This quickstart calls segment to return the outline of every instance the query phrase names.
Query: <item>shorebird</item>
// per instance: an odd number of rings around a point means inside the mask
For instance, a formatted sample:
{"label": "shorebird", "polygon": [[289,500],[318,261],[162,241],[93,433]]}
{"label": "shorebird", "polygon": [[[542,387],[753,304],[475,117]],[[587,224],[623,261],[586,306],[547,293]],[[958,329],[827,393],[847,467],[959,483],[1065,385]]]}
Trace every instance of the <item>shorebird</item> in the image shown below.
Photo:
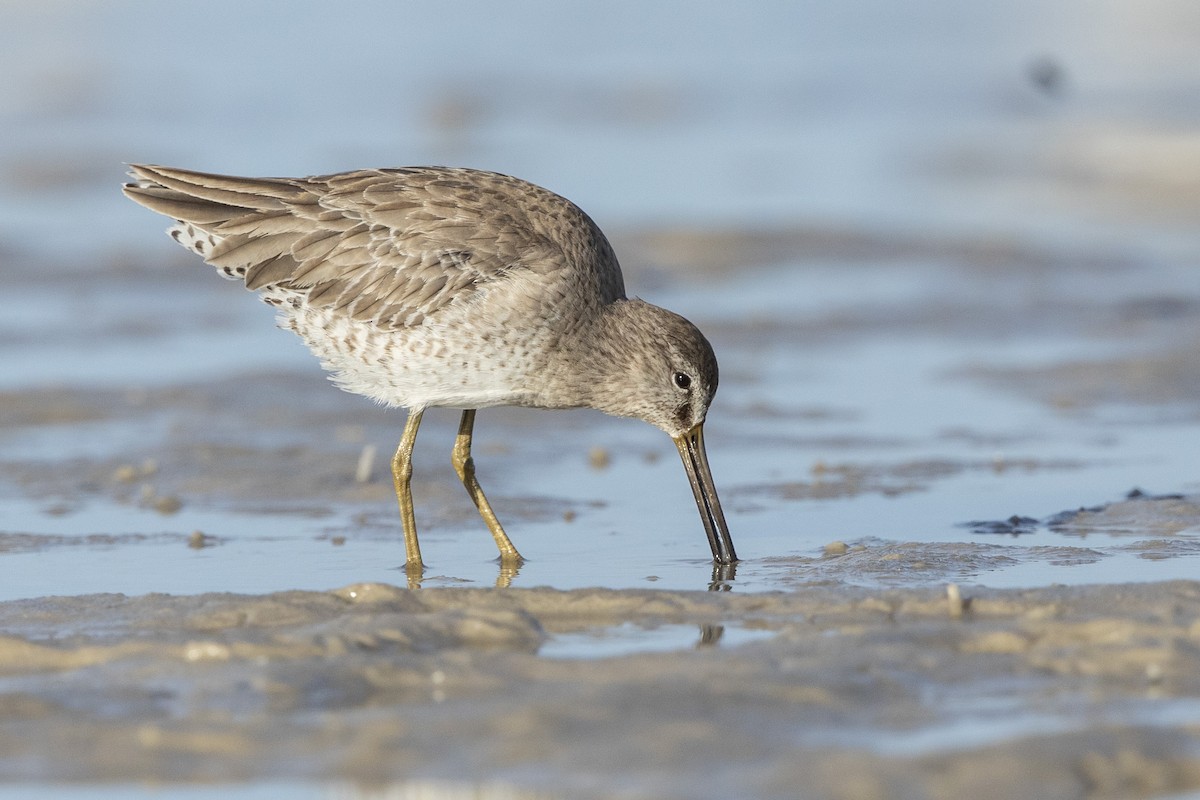
{"label": "shorebird", "polygon": [[476,409],[506,405],[554,409],[584,407],[643,420],[668,433],[679,448],[716,564],[733,564],[737,559],[706,456],[702,426],[718,385],[718,364],[709,342],[691,322],[674,313],[626,295],[619,263],[605,235],[579,207],[549,190],[510,176],[464,168],[428,167],[373,169],[304,178],[246,178],[135,164],[123,192],[135,202],[175,220],[169,236],[276,308],[280,325],[300,335],[340,388],[409,412],[391,467],[402,520],[408,571],[423,569],[411,492],[412,450],[424,410],[433,406],[463,409],[452,456],[454,467],[494,538],[502,566],[522,561],[479,485],[470,451]]}

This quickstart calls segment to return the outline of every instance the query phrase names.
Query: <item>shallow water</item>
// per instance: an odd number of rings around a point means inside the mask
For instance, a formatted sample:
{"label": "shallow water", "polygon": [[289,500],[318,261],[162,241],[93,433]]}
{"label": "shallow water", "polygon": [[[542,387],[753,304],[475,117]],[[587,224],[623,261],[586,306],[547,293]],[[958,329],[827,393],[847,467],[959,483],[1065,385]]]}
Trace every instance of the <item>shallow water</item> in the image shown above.
{"label": "shallow water", "polygon": [[[1179,369],[1195,368],[1157,325],[1118,343],[1091,332],[1136,297],[1127,280],[1050,323],[1018,298],[992,307],[1010,328],[1000,337],[976,330],[969,312],[980,291],[969,268],[941,266],[942,280],[959,288],[938,290],[937,306],[899,276],[864,308],[831,289],[833,274],[821,276],[829,305],[794,315],[770,307],[716,314],[710,326],[727,375],[708,424],[710,455],[743,561],[729,585],[754,592],[792,587],[800,580],[836,580],[862,585],[921,585],[945,580],[1009,587],[1191,577],[1196,550],[1182,546],[1153,561],[1131,545],[1165,536],[1195,542],[1200,518],[1172,525],[1149,514],[1123,536],[1067,535],[1047,523],[1057,513],[1115,502],[1137,487],[1150,493],[1195,492],[1193,451],[1184,443],[1200,440],[1200,416],[1186,398],[1155,403],[1138,398],[1094,406],[1064,364],[1094,363],[1101,371],[1133,349],[1180,358]],[[104,376],[102,397],[80,389],[55,391],[58,413],[36,404],[40,373],[9,373],[8,403],[24,416],[0,438],[11,480],[33,487],[33,497],[7,499],[1,534],[24,537],[21,549],[8,548],[0,598],[91,592],[324,590],[360,580],[402,581],[402,554],[383,455],[369,484],[355,487],[351,478],[362,445],[388,454],[401,417],[325,387],[303,349],[270,325],[268,311],[224,282],[215,282],[152,334],[158,351],[141,347],[145,334],[116,335],[114,349],[82,354]],[[482,478],[527,559],[512,586],[705,588],[712,579],[707,550],[681,468],[666,438],[642,425],[594,414],[501,410],[480,415],[478,460]],[[452,412],[424,431],[419,447],[417,502],[428,565],[425,585],[492,585],[499,575],[489,538],[444,464]],[[832,540],[878,548],[890,542],[968,545],[925,571],[855,572],[819,557]],[[228,306],[246,315],[234,329],[240,344],[226,368],[243,377],[213,381],[220,360],[178,358],[209,345],[202,320]],[[707,283],[711,297],[759,296],[778,283],[788,292],[803,286],[804,266],[761,270]],[[1006,370],[1043,371],[1069,405],[1041,402],[1020,382],[991,379]],[[141,297],[109,285],[92,324],[128,318]],[[55,371],[54,382],[85,381],[49,350],[24,342],[19,357]],[[1134,264],[1160,292],[1200,305],[1200,291]],[[1006,520],[1015,515],[1035,521],[1023,536],[988,535],[972,522]],[[267,381],[244,372],[276,354],[295,372]],[[223,463],[222,454],[259,473],[252,496]],[[333,487],[303,472],[319,461]],[[588,465],[594,447],[608,454],[603,469]],[[194,530],[209,537],[201,550],[186,547]],[[848,285],[860,281],[851,263],[840,274]],[[917,270],[910,282],[930,284],[929,272]],[[1087,548],[1084,559],[1063,556],[1069,548]],[[663,303],[687,307],[667,289]],[[62,485],[37,482],[51,470]],[[137,471],[147,459],[157,462],[147,476]],[[992,285],[1023,278],[988,275]],[[154,511],[162,495],[171,514]],[[1142,393],[1157,392],[1150,373]]]}

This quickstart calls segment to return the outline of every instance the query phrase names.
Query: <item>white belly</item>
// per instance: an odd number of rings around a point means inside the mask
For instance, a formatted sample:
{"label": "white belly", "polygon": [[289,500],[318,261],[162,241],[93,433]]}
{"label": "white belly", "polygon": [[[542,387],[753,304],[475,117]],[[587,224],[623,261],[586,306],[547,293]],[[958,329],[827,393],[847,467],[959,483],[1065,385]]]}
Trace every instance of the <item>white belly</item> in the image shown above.
{"label": "white belly", "polygon": [[446,319],[393,332],[325,308],[310,308],[302,293],[274,288],[263,291],[263,300],[277,307],[279,325],[297,333],[331,373],[331,380],[346,391],[366,396],[387,405],[418,409],[433,407],[477,408],[502,405],[539,405],[536,378],[546,354],[536,332],[522,331],[516,320],[490,319],[485,327],[472,318],[469,309],[447,309]]}

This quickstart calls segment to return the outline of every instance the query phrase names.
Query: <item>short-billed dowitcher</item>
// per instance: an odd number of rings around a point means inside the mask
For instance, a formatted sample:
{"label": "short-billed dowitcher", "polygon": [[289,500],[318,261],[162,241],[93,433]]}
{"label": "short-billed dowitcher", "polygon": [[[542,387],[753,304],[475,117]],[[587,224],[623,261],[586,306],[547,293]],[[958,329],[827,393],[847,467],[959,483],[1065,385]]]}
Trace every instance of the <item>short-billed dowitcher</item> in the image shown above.
{"label": "short-billed dowitcher", "polygon": [[696,327],[679,315],[625,295],[620,266],[607,239],[592,220],[573,203],[541,187],[504,175],[462,168],[424,167],[367,170],[299,179],[235,177],[135,164],[124,193],[139,204],[176,220],[169,235],[278,309],[280,324],[300,335],[342,389],[410,410],[392,465],[410,571],[422,569],[410,486],[412,448],[426,407],[464,408],[451,460],[498,545],[502,566],[521,560],[478,484],[470,449],[477,408],[506,405],[548,408],[586,407],[647,422],[670,434],[681,453],[716,563],[731,564],[737,559],[706,457],[702,427],[719,382],[717,362],[710,344]]}

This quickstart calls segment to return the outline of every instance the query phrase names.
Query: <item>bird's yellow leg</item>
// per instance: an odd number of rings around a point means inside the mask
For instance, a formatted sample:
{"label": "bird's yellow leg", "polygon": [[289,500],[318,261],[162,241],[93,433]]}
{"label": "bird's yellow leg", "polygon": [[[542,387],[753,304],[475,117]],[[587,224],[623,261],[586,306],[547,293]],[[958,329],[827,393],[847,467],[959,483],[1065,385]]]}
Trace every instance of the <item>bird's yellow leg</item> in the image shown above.
{"label": "bird's yellow leg", "polygon": [[518,564],[523,560],[502,527],[476,478],[474,463],[471,454],[471,444],[475,413],[475,409],[467,409],[463,413],[452,454],[452,460],[456,471],[492,534],[499,551],[502,564]]}
{"label": "bird's yellow leg", "polygon": [[391,463],[393,478],[401,515],[406,552],[406,568],[411,583],[414,577],[419,580],[423,567],[416,529],[414,507],[411,491],[412,461],[412,453],[423,412],[418,410],[409,413],[399,445]]}

